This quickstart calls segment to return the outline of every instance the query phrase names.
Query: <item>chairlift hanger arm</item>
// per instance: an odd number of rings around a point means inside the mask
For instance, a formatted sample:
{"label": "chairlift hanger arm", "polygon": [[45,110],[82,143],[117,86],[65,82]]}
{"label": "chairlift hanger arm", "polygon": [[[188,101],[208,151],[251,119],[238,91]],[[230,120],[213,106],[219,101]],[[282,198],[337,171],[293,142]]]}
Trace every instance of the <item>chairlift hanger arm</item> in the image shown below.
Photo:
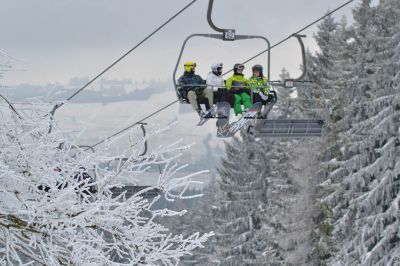
{"label": "chairlift hanger arm", "polygon": [[[146,128],[145,130],[145,125],[147,125],[147,123],[141,122],[139,123],[143,134],[143,138],[146,138],[147,137]],[[144,143],[144,151],[138,156],[143,156],[147,153],[148,145],[147,138]]]}
{"label": "chairlift hanger arm", "polygon": [[303,81],[301,80],[305,77],[307,70],[306,59],[305,48],[304,44],[302,40],[302,38],[304,38],[307,36],[305,35],[297,34],[293,34],[293,37],[297,38],[297,39],[299,43],[301,48],[302,58],[302,71],[301,75],[297,78],[293,80],[296,81]]}
{"label": "chairlift hanger arm", "polygon": [[215,0],[209,0],[209,3],[207,13],[207,20],[210,27],[217,32],[218,32],[222,33],[223,39],[223,40],[228,41],[234,41],[236,38],[234,29],[225,29],[217,27],[212,20],[212,12],[214,1]]}
{"label": "chairlift hanger arm", "polygon": [[223,32],[227,31],[227,29],[223,29],[218,27],[213,23],[212,18],[212,12],[214,1],[215,0],[209,0],[209,3],[207,13],[207,20],[211,28],[216,31],[219,32],[223,33]]}

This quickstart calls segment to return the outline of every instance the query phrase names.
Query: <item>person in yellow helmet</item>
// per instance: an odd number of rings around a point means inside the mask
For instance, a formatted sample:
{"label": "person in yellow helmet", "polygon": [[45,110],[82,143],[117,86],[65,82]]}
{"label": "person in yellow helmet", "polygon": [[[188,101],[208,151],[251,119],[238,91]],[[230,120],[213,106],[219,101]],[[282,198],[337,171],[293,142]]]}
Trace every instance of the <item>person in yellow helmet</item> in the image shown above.
{"label": "person in yellow helmet", "polygon": [[181,87],[180,91],[184,94],[183,97],[186,96],[193,108],[199,115],[200,117],[204,117],[205,113],[201,108],[197,101],[197,97],[204,97],[208,99],[209,104],[207,107],[209,110],[213,105],[213,91],[207,88],[206,87],[205,82],[200,76],[195,74],[196,63],[190,61],[184,63],[184,74],[178,79],[178,83]]}

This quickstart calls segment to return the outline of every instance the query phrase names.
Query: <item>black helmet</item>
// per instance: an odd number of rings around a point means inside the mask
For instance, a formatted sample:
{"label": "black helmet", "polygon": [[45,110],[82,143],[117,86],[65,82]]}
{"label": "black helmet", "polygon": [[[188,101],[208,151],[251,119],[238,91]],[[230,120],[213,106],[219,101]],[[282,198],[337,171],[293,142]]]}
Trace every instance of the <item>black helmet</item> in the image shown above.
{"label": "black helmet", "polygon": [[252,69],[253,73],[255,71],[259,71],[260,73],[261,78],[263,75],[263,67],[261,65],[257,64],[253,66]]}
{"label": "black helmet", "polygon": [[242,69],[243,70],[244,69],[244,65],[239,63],[237,64],[235,64],[233,70],[234,70],[234,74],[238,74],[237,71],[238,69]]}

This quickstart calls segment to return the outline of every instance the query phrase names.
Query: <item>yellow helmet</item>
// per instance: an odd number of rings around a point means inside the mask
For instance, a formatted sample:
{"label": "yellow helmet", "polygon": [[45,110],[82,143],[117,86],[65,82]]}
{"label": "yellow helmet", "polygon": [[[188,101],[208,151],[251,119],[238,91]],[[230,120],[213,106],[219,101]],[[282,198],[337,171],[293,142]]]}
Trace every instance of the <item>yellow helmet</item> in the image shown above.
{"label": "yellow helmet", "polygon": [[186,72],[190,72],[193,71],[196,66],[196,63],[191,61],[186,62],[184,64],[184,68]]}

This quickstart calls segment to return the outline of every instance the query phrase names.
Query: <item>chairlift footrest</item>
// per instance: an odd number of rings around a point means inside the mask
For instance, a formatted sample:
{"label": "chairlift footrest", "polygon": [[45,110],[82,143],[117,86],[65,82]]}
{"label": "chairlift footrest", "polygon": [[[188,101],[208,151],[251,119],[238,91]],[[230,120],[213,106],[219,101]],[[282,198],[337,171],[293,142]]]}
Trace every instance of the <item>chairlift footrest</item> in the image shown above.
{"label": "chairlift footrest", "polygon": [[324,120],[288,120],[279,119],[275,120],[266,120],[260,125],[256,131],[256,137],[288,137],[292,138],[301,137],[322,137],[325,124]]}

